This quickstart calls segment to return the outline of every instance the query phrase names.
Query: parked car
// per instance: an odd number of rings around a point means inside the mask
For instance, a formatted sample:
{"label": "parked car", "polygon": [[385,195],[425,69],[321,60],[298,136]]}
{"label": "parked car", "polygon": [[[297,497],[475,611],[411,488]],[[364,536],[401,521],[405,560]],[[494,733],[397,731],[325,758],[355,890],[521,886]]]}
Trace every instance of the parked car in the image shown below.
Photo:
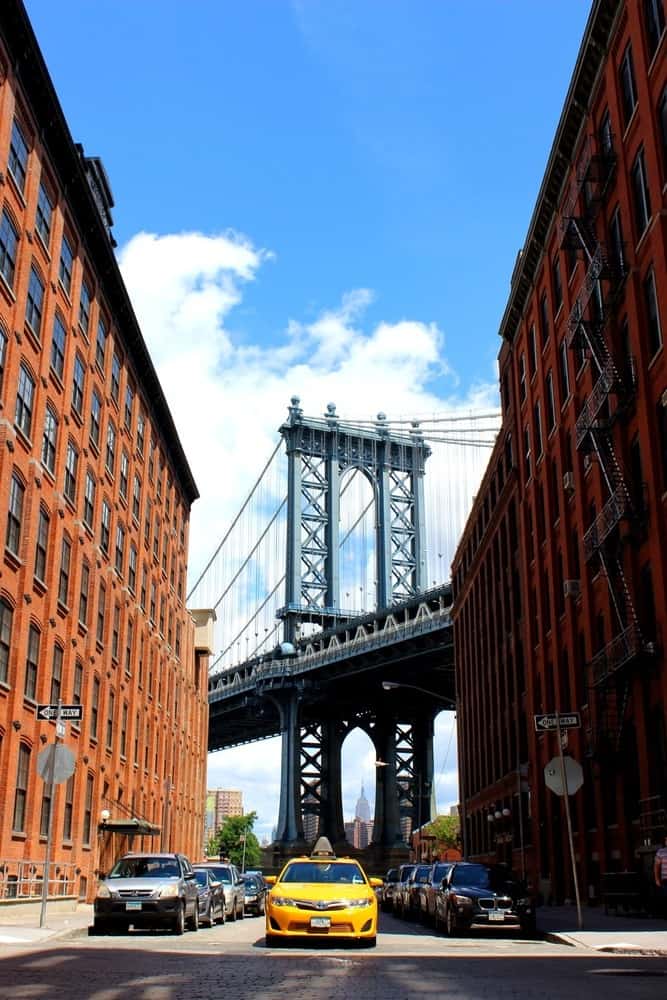
{"label": "parked car", "polygon": [[261,874],[255,874],[247,873],[241,876],[244,889],[244,900],[245,912],[254,914],[261,917],[265,912],[265,901],[268,891],[268,887]]}
{"label": "parked car", "polygon": [[106,876],[100,879],[94,904],[94,922],[90,933],[103,934],[113,930],[126,931],[130,928],[168,926],[177,934],[183,934],[186,925],[195,932],[199,928],[198,892],[194,872],[189,860],[184,855],[176,853],[128,853],[121,857]]}
{"label": "parked car", "polygon": [[195,868],[194,873],[198,889],[199,921],[211,927],[217,922],[225,922],[225,906],[222,885],[210,870],[205,868]]}
{"label": "parked car", "polygon": [[355,858],[337,858],[327,838],[319,838],[310,857],[293,858],[286,863],[278,877],[268,877],[271,888],[266,901],[266,946],[287,943],[291,940],[306,937],[329,937],[338,943],[341,939],[355,940],[361,945],[376,946],[378,905],[374,890],[379,884],[380,879],[368,878]]}
{"label": "parked car", "polygon": [[436,901],[436,928],[444,927],[449,936],[468,931],[472,926],[496,926],[519,925],[524,933],[532,935],[536,930],[536,917],[534,901],[528,894],[525,884],[505,865],[489,865],[462,862],[454,864],[444,880]]}
{"label": "parked car", "polygon": [[244,918],[245,899],[244,888],[239,871],[235,865],[228,862],[218,862],[209,861],[196,864],[195,869],[206,868],[212,872],[216,880],[222,884],[225,908],[225,918],[233,921]]}
{"label": "parked car", "polygon": [[432,865],[430,864],[417,864],[406,881],[403,888],[403,900],[402,915],[409,919],[419,919],[421,910],[420,903],[420,892],[421,886],[425,884],[429,877]]}
{"label": "parked car", "polygon": [[435,923],[436,901],[444,879],[452,868],[453,862],[442,862],[438,861],[431,866],[428,877],[419,887],[420,918],[424,923],[431,924]]}
{"label": "parked car", "polygon": [[384,911],[391,911],[393,908],[393,899],[398,883],[398,868],[390,868],[387,872],[384,878],[384,883],[378,896],[380,908]]}
{"label": "parked car", "polygon": [[392,908],[395,915],[400,916],[404,916],[404,903],[406,883],[417,865],[413,864],[402,864],[398,870],[398,879],[392,897]]}

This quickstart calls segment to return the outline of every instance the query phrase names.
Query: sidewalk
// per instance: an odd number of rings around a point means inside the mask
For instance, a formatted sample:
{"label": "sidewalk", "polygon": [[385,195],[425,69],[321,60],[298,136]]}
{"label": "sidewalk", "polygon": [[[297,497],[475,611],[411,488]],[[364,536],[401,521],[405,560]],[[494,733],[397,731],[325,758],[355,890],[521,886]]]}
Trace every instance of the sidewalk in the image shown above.
{"label": "sidewalk", "polygon": [[39,943],[47,940],[65,936],[77,930],[84,930],[93,922],[93,907],[89,904],[78,904],[75,909],[59,909],[57,904],[47,903],[45,926],[40,929],[40,905],[35,903],[23,906],[0,907],[0,946]]}
{"label": "sidewalk", "polygon": [[602,907],[582,907],[583,930],[578,930],[576,906],[542,906],[537,911],[538,928],[548,940],[577,947],[584,947],[607,953],[644,954],[667,954],[667,920],[629,913],[612,911],[606,916]]}

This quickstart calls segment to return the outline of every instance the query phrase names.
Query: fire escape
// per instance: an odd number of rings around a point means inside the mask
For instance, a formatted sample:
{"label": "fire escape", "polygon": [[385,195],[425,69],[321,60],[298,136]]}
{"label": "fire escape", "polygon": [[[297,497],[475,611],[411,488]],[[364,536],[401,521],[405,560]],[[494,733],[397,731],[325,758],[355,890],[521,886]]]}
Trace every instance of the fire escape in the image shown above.
{"label": "fire escape", "polygon": [[607,581],[615,626],[613,638],[589,662],[589,683],[596,692],[592,751],[598,755],[614,755],[619,752],[630,688],[630,666],[646,652],[629,583],[623,566],[624,540],[632,538],[642,511],[637,509],[636,495],[630,491],[614,445],[614,427],[630,404],[637,388],[633,365],[626,363],[620,369],[615,357],[611,319],[618,293],[627,272],[622,246],[614,246],[610,257],[597,236],[597,216],[614,178],[616,162],[611,135],[607,134],[599,144],[591,135],[586,140],[562,212],[559,226],[561,247],[583,259],[586,273],[567,325],[567,344],[582,360],[585,353],[590,359],[594,382],[590,395],[584,400],[576,422],[576,448],[590,460],[597,460],[607,496],[600,511],[595,511],[582,543],[587,564],[596,560]]}

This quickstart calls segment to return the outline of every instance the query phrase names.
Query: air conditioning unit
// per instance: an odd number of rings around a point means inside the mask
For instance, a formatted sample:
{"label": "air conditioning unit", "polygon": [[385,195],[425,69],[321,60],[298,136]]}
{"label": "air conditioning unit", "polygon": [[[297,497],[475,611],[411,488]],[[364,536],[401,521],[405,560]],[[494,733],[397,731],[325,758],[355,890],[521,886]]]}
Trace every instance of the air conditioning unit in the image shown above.
{"label": "air conditioning unit", "polygon": [[566,493],[570,493],[574,492],[575,485],[573,472],[567,470],[563,475],[563,488]]}
{"label": "air conditioning unit", "polygon": [[563,585],[565,597],[579,598],[581,591],[579,579],[571,579],[569,580],[565,580]]}

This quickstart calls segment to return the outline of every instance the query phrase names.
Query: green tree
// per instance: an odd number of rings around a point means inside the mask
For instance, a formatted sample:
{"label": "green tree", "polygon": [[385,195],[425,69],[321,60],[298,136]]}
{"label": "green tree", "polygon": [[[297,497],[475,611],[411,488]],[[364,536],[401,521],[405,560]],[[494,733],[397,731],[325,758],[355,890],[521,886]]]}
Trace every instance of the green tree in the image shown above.
{"label": "green tree", "polygon": [[[243,816],[228,817],[224,822],[213,838],[209,841],[208,850],[209,857],[215,856],[227,858],[238,867],[245,869],[258,867],[261,859],[261,849],[253,828],[257,815],[254,811]],[[244,850],[244,837],[245,839],[245,853]]]}
{"label": "green tree", "polygon": [[435,836],[437,841],[442,847],[449,848],[459,847],[460,829],[459,816],[439,815],[424,829],[424,833],[431,836]]}

